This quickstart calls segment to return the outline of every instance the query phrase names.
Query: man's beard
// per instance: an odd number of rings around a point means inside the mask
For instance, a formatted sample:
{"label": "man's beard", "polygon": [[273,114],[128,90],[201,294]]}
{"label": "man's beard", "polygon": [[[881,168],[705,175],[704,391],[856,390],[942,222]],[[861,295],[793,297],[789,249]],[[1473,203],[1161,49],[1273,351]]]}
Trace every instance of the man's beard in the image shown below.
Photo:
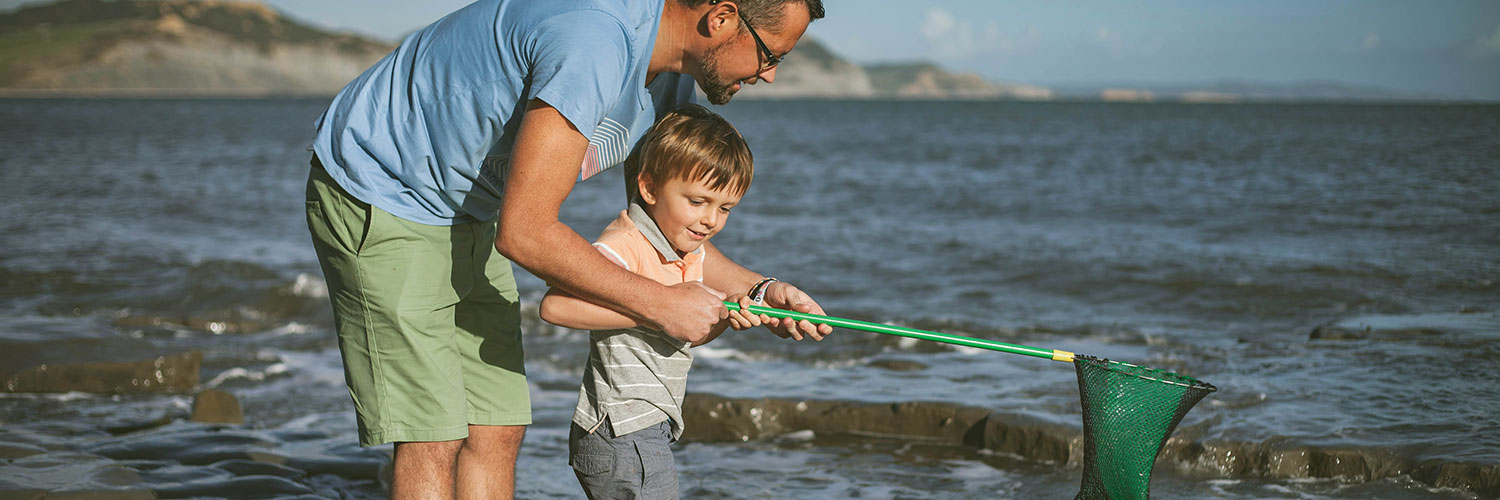
{"label": "man's beard", "polygon": [[704,92],[708,101],[716,105],[723,105],[730,101],[736,90],[733,85],[737,82],[725,82],[719,72],[718,64],[720,51],[725,47],[721,45],[710,50],[704,57],[698,81],[698,85]]}

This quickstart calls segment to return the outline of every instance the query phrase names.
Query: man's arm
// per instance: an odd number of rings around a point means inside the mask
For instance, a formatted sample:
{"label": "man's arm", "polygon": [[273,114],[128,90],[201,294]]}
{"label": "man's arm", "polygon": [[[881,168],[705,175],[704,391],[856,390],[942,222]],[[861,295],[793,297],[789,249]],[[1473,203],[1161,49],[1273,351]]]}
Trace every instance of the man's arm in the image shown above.
{"label": "man's arm", "polygon": [[[720,252],[710,241],[704,244],[705,258],[705,268],[704,283],[714,289],[730,295],[745,292],[764,277],[760,274],[739,265]],[[819,304],[808,295],[796,287],[782,282],[775,282],[768,288],[764,298],[765,306],[819,315],[827,315]],[[761,319],[766,327],[779,337],[800,340],[805,336],[819,341],[833,332],[833,328],[825,324],[815,325],[807,320],[795,321],[789,318],[776,319],[762,315]]]}
{"label": "man's arm", "polygon": [[728,314],[719,297],[696,283],[667,287],[610,263],[581,236],[559,220],[560,207],[576,183],[587,147],[587,139],[557,110],[541,100],[532,100],[524,116],[513,149],[502,203],[495,246],[503,255],[542,279],[585,300],[639,319],[675,338],[691,342],[700,341],[710,333],[711,328]]}

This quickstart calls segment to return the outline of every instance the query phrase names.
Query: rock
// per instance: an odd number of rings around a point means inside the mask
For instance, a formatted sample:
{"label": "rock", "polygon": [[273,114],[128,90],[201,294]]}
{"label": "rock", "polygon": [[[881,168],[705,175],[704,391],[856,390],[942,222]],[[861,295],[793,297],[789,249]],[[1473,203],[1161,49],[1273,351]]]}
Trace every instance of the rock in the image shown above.
{"label": "rock", "polygon": [[[129,467],[94,455],[66,452],[55,452],[25,457],[0,466],[0,498],[91,498],[114,499],[155,498],[150,490],[143,484],[140,475]],[[39,490],[42,496],[35,496]]]}
{"label": "rock", "polygon": [[202,354],[198,350],[136,362],[112,362],[44,365],[6,377],[3,388],[5,392],[53,393],[61,392],[83,392],[109,394],[164,392],[178,393],[190,391],[198,384]]}
{"label": "rock", "polygon": [[125,490],[92,490],[70,491],[56,491],[46,492],[43,498],[47,500],[157,500],[157,495],[150,489],[127,489]]}
{"label": "rock", "polygon": [[0,460],[10,460],[46,453],[46,449],[38,446],[22,443],[8,443],[0,442]]}
{"label": "rock", "polygon": [[300,469],[272,463],[242,459],[230,459],[213,463],[209,466],[226,471],[236,476],[275,476],[290,479],[297,479],[305,476],[306,472]]}
{"label": "rock", "polygon": [[814,417],[818,422],[812,426],[815,432],[827,434],[837,433],[922,440],[935,440],[958,445],[968,444],[975,445],[982,441],[983,428],[982,424],[989,415],[988,411],[981,408],[963,406],[947,403],[909,402],[890,404],[864,404],[844,403]]}
{"label": "rock", "polygon": [[180,432],[156,432],[149,435],[134,435],[103,442],[87,448],[87,452],[117,460],[172,460],[185,465],[206,465],[226,460],[246,460],[279,464],[285,464],[288,458],[275,452],[277,443],[258,435],[229,428],[202,427],[196,424],[183,424],[192,427]]}
{"label": "rock", "polygon": [[[1080,428],[1048,422],[1032,416],[992,412],[985,409],[939,402],[875,403],[832,401],[728,398],[710,394],[689,393],[683,407],[686,424],[685,441],[742,441],[771,438],[803,430],[826,436],[863,436],[993,451],[1003,455],[1056,464],[1082,464],[1083,436]],[[1335,479],[1347,482],[1368,482],[1406,475],[1431,486],[1462,489],[1490,496],[1500,495],[1500,466],[1457,462],[1433,461],[1420,463],[1381,448],[1323,447],[1291,444],[1284,437],[1261,442],[1197,441],[1193,432],[1179,432],[1164,444],[1157,463],[1170,463],[1179,469],[1213,477],[1284,479]]]}
{"label": "rock", "polygon": [[190,420],[196,422],[230,424],[243,424],[244,420],[240,405],[236,398],[230,393],[215,389],[210,389],[198,393],[195,399]]}
{"label": "rock", "polygon": [[1413,478],[1436,487],[1466,489],[1483,496],[1500,497],[1500,465],[1485,465],[1462,462],[1442,462],[1433,460],[1422,463],[1411,474]]}
{"label": "rock", "polygon": [[1056,424],[1047,423],[1033,417],[996,413],[990,413],[986,418],[983,435],[982,448],[993,451],[1018,455],[1034,460],[1063,464],[1074,462],[1081,463],[1083,444],[1083,436],[1080,430]]}
{"label": "rock", "polygon": [[240,499],[278,498],[299,495],[310,494],[314,492],[310,487],[283,477],[256,475],[254,476],[238,476],[225,480],[210,480],[172,485],[159,488],[156,493],[162,498],[186,498],[209,497]]}

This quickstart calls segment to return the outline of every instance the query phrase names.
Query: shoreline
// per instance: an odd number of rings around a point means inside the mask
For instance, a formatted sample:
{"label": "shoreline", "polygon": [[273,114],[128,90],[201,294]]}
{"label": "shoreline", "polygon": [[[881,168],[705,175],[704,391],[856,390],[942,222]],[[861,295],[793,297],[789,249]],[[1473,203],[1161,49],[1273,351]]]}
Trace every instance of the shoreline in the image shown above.
{"label": "shoreline", "polygon": [[[887,96],[830,96],[813,94],[801,95],[756,95],[752,93],[737,96],[740,101],[757,101],[898,102],[926,103],[939,102],[973,103],[978,102],[1048,104],[1172,105],[1210,106],[1263,105],[1337,105],[1360,106],[1500,106],[1500,100],[1412,99],[1386,99],[1263,98],[1239,97],[1227,100],[1204,100],[1189,98],[1163,98],[1148,100],[1122,100],[1083,96],[1063,96],[1046,99],[1003,97],[932,97],[891,95]],[[206,100],[215,99],[257,100],[282,99],[332,99],[339,91],[304,91],[277,89],[34,89],[0,88],[0,99],[100,99]]]}

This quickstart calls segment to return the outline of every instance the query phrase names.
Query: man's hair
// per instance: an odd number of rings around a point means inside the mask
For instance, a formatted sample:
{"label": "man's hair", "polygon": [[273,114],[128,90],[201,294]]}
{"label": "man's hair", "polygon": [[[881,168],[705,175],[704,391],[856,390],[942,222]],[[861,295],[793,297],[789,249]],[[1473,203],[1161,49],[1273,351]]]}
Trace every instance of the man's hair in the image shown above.
{"label": "man's hair", "polygon": [[[825,11],[821,0],[734,0],[743,16],[756,26],[756,30],[763,30],[780,33],[786,5],[796,3],[804,4],[808,9],[810,16],[810,20],[817,20],[825,17]],[[692,7],[706,3],[715,3],[722,0],[678,0],[681,4]]]}
{"label": "man's hair", "polygon": [[712,189],[727,189],[741,195],[749,188],[753,175],[753,158],[750,148],[742,136],[726,119],[698,104],[688,104],[680,107],[660,119],[645,135],[640,145],[625,163],[628,188],[634,195],[636,177],[641,175],[657,188],[674,179],[690,181],[705,180]]}

